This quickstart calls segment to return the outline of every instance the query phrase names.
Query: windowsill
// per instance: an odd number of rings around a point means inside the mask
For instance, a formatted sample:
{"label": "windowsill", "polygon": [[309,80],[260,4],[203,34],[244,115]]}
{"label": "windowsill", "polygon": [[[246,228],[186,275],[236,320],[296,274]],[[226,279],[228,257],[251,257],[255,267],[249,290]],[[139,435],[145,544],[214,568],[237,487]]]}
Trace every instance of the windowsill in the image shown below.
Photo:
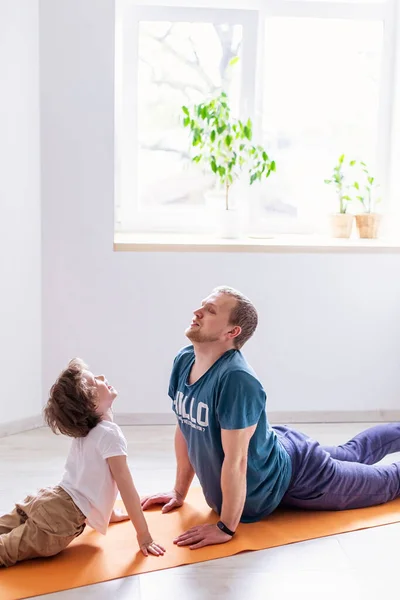
{"label": "windowsill", "polygon": [[293,235],[273,235],[262,237],[245,237],[237,239],[220,239],[210,235],[196,235],[153,233],[124,233],[116,232],[114,236],[114,251],[121,252],[255,252],[272,252],[341,253],[385,253],[400,252],[400,240],[378,239],[374,240],[354,238],[346,239],[338,239],[320,235],[307,235],[301,234]]}

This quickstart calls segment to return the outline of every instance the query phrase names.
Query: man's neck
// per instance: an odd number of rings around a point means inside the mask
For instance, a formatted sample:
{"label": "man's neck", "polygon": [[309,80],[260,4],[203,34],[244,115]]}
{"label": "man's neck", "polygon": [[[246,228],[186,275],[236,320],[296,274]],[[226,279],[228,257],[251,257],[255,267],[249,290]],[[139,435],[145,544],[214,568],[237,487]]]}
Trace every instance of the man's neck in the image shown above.
{"label": "man's neck", "polygon": [[193,377],[190,378],[192,383],[196,381],[227,351],[234,349],[231,345],[229,347],[218,345],[214,343],[204,343],[196,344],[194,343],[195,362],[192,368]]}

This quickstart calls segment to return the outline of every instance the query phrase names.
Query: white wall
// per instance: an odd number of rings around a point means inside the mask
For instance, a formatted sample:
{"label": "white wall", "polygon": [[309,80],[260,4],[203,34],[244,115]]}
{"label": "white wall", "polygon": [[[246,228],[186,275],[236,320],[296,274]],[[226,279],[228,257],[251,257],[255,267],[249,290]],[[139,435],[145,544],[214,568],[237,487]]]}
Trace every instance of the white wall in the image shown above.
{"label": "white wall", "polygon": [[0,303],[0,370],[1,374],[0,415],[0,425],[9,424],[16,420],[28,419],[40,413],[42,403],[41,388],[41,283],[39,119],[39,86],[38,3],[34,0],[0,0],[0,79],[2,83],[0,98],[0,273],[1,288]]}
{"label": "white wall", "polygon": [[0,259],[0,365],[1,381],[0,404],[0,425],[22,419],[27,419],[40,413],[42,404],[41,387],[41,277],[39,119],[38,2],[34,0],[0,0],[0,79],[1,83],[0,104]]}
{"label": "white wall", "polygon": [[119,412],[168,412],[170,407],[166,393],[169,371],[175,353],[185,342],[183,331],[191,318],[191,310],[216,284],[229,284],[239,288],[253,299],[260,312],[260,328],[245,353],[266,386],[270,411],[375,410],[399,409],[400,373],[400,254],[205,254],[113,253],[113,0],[41,0],[41,45],[44,283],[44,386],[48,387],[69,358],[79,354],[96,370],[104,371],[121,393],[116,408]]}

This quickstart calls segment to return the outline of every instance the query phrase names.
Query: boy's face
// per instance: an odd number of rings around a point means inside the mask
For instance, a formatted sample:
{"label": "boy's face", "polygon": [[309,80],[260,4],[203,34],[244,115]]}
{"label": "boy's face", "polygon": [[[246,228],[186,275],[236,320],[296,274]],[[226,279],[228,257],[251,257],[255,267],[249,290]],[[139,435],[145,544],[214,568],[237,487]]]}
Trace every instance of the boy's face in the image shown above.
{"label": "boy's face", "polygon": [[97,412],[101,414],[105,414],[111,407],[114,401],[118,394],[114,387],[109,384],[104,375],[99,375],[95,376],[89,371],[84,371],[83,376],[90,385],[96,387],[97,391]]}

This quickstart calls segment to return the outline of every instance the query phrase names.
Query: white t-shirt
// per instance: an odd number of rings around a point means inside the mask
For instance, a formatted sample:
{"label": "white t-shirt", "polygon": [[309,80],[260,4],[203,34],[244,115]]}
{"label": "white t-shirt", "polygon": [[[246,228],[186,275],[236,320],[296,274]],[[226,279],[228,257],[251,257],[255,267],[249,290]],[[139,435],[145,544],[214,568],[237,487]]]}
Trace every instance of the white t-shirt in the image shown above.
{"label": "white t-shirt", "polygon": [[119,426],[113,422],[107,421],[102,421],[92,429],[86,437],[73,439],[66,463],[64,475],[60,485],[72,498],[75,503],[86,517],[88,525],[105,535],[117,495],[118,489],[109,467],[106,459],[115,456],[127,455],[127,442]]}

